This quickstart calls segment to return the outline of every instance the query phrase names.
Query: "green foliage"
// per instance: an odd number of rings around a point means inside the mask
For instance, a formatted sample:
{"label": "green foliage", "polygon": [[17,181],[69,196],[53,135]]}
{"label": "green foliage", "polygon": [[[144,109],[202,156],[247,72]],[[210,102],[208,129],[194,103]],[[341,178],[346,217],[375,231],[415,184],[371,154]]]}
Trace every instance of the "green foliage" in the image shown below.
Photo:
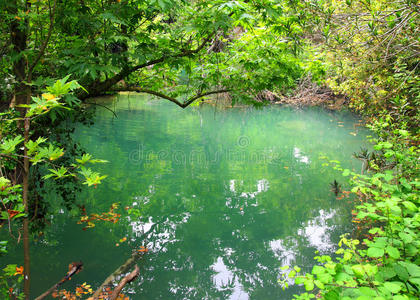
{"label": "green foliage", "polygon": [[387,110],[397,121],[408,121],[411,128],[415,130],[419,121],[418,107],[420,103],[419,83],[418,52],[419,43],[418,39],[419,15],[418,2],[409,0],[397,1],[371,0],[338,1],[311,1],[307,8],[311,16],[310,37],[318,52],[322,53],[327,69],[326,84],[336,92],[346,95],[351,101],[351,106],[366,115],[376,115]]}
{"label": "green foliage", "polygon": [[24,299],[24,294],[19,292],[18,287],[19,283],[21,283],[23,279],[23,273],[22,275],[23,267],[18,267],[14,264],[9,264],[4,268],[0,274],[0,294],[3,299]]}
{"label": "green foliage", "polygon": [[[58,95],[64,92],[56,91],[67,86],[77,88],[69,83],[54,80],[69,74],[86,88],[85,92],[95,95],[106,92],[122,79],[131,85],[154,91],[164,92],[171,97],[189,96],[223,88],[231,90],[235,101],[251,102],[265,90],[272,90],[276,93],[286,92],[294,87],[302,72],[297,55],[304,45],[303,35],[307,20],[301,1],[193,1],[158,1],[154,0],[132,1],[112,1],[106,6],[95,0],[79,1],[56,1],[53,6],[46,1],[34,1],[29,10],[18,1],[15,5],[4,3],[0,16],[7,26],[0,27],[0,34],[7,36],[10,24],[14,22],[27,31],[25,49],[16,54],[13,47],[5,47],[4,60],[0,61],[0,70],[5,70],[2,77],[17,76],[12,63],[22,59],[30,66],[38,56],[45,41],[47,51],[41,53],[40,63],[35,63],[30,79],[23,79],[27,85],[38,91],[48,83],[56,82],[46,90],[50,95]],[[47,101],[41,97],[35,99],[31,110],[39,114],[54,104],[54,99]],[[63,101],[69,105],[79,102],[74,98],[66,97]],[[19,79],[8,85],[17,86],[23,81]],[[80,85],[78,96],[85,96]],[[44,38],[51,32],[50,40]]]}
{"label": "green foliage", "polygon": [[[25,215],[23,212],[24,211],[22,203],[22,199],[21,194],[22,190],[20,185],[15,185],[11,184],[10,180],[4,177],[0,177],[0,200],[2,204],[3,208],[7,207],[7,210],[0,210],[0,219],[5,220],[11,221],[12,219],[16,219]],[[0,251],[1,252],[5,251]]]}
{"label": "green foliage", "polygon": [[8,154],[13,152],[18,144],[20,144],[23,140],[22,136],[18,135],[20,136],[17,136],[12,139],[13,138],[3,140],[1,146],[0,144],[0,149],[4,154]]}
{"label": "green foliage", "polygon": [[[328,256],[319,256],[315,258],[321,264],[313,267],[312,272],[301,276],[297,276],[295,282],[304,285],[307,291],[312,291],[317,287],[322,297],[326,299],[418,299],[420,295],[420,262],[419,258],[420,244],[420,215],[418,186],[419,188],[417,163],[420,151],[417,146],[417,138],[410,135],[407,130],[400,129],[400,125],[391,124],[389,116],[374,123],[371,127],[379,136],[372,140],[375,142],[376,158],[368,161],[370,173],[362,175],[340,167],[337,161],[333,162],[336,169],[343,171],[343,176],[348,176],[353,186],[352,190],[363,203],[355,207],[357,214],[353,221],[359,225],[360,230],[359,235],[367,235],[360,246],[359,239],[350,239],[343,235],[339,245],[339,250],[335,253],[340,256],[335,260]],[[295,297],[299,299],[310,299],[310,294],[303,294]]]}
{"label": "green foliage", "polygon": [[[5,130],[0,141],[0,175],[0,199],[1,203],[0,212],[0,220],[8,222],[11,236],[13,236],[11,223],[19,220],[23,217],[27,217],[28,207],[23,201],[22,195],[23,191],[22,186],[16,183],[16,178],[11,174],[17,169],[13,169],[22,166],[25,159],[31,163],[32,168],[42,165],[48,168],[49,174],[45,175],[41,180],[52,178],[56,180],[63,179],[67,177],[73,177],[77,178],[89,186],[99,184],[105,177],[85,166],[88,163],[101,163],[106,162],[103,160],[93,159],[91,155],[85,154],[74,163],[70,165],[66,165],[60,162],[60,158],[64,155],[65,151],[62,147],[55,145],[45,137],[39,137],[32,139],[31,132],[26,131],[25,136],[30,135],[25,139],[14,131],[9,132]],[[14,128],[10,124],[16,125],[16,121],[24,121],[27,129],[31,121],[33,124],[40,116],[50,113],[58,109],[67,108],[65,103],[59,100],[68,93],[80,87],[75,81],[67,82],[68,76],[66,78],[59,80],[51,86],[46,88],[49,93],[45,93],[40,97],[32,97],[33,102],[25,106],[27,110],[24,118],[14,118],[12,113],[10,113],[11,119],[1,119],[2,123],[9,124],[8,126],[2,126],[2,128]],[[22,279],[20,276],[17,281],[10,278],[21,273],[23,269],[19,268],[15,265],[8,265],[4,270],[5,274],[0,276],[0,294],[21,299],[20,293],[15,293],[14,289]],[[6,245],[7,241],[0,241],[0,253],[7,253]],[[8,168],[10,161],[14,162],[18,162],[14,167]],[[1,117],[7,117],[8,113],[4,113]],[[21,147],[26,150],[22,155]],[[7,178],[5,176],[13,178],[14,182]]]}

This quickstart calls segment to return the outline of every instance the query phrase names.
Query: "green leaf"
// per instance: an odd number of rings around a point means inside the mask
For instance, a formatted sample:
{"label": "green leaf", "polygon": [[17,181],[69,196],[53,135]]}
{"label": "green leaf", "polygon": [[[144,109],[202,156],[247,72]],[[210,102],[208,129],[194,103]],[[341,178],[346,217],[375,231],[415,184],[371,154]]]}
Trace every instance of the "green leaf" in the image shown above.
{"label": "green leaf", "polygon": [[370,247],[367,251],[367,255],[370,257],[380,257],[384,255],[384,249],[382,249],[374,247]]}
{"label": "green leaf", "polygon": [[363,295],[366,296],[373,297],[377,295],[375,291],[372,289],[368,287],[361,287],[357,290]]}
{"label": "green leaf", "polygon": [[313,268],[311,273],[314,274],[318,274],[325,273],[326,271],[324,267],[319,266],[315,265]]}
{"label": "green leaf", "polygon": [[385,282],[384,285],[384,287],[392,293],[397,293],[401,290],[401,286],[399,282]]}
{"label": "green leaf", "polygon": [[306,280],[304,283],[304,284],[306,291],[309,291],[314,289],[314,282],[311,280]]}
{"label": "green leaf", "polygon": [[400,253],[398,249],[392,246],[388,246],[386,247],[386,251],[389,255],[389,256],[395,259],[398,259],[400,257]]}
{"label": "green leaf", "polygon": [[405,243],[410,243],[414,240],[413,239],[412,235],[409,234],[404,232],[400,232],[399,235],[399,236],[404,242]]}
{"label": "green leaf", "polygon": [[363,265],[359,265],[361,264],[357,265],[353,265],[351,268],[354,273],[356,276],[356,277],[360,278],[364,276],[365,275],[365,271],[363,267]]}
{"label": "green leaf", "polygon": [[350,175],[350,170],[349,169],[345,169],[342,174],[342,176],[344,176],[345,177]]}
{"label": "green leaf", "polygon": [[404,261],[400,262],[399,261],[399,266],[400,265],[406,268],[409,273],[412,277],[420,277],[420,267],[417,265],[410,262]]}
{"label": "green leaf", "polygon": [[319,280],[315,280],[314,282],[317,287],[321,289],[324,289],[325,287],[323,283]]}
{"label": "green leaf", "polygon": [[419,290],[420,288],[420,277],[415,277],[417,278],[410,278],[408,279],[409,281],[410,282],[415,285],[416,285]]}
{"label": "green leaf", "polygon": [[352,257],[352,253],[350,252],[345,252],[343,258],[346,262],[347,261],[351,259]]}
{"label": "green leaf", "polygon": [[13,152],[18,144],[19,144],[24,140],[22,136],[20,135],[19,135],[12,139],[8,139],[4,140],[2,144],[0,145],[0,149],[4,154],[8,154]]}
{"label": "green leaf", "polygon": [[381,268],[380,269],[379,274],[382,278],[386,280],[391,278],[397,275],[393,268],[389,267],[383,267]]}
{"label": "green leaf", "polygon": [[413,202],[409,201],[403,201],[402,204],[410,211],[414,212],[418,211],[418,208]]}

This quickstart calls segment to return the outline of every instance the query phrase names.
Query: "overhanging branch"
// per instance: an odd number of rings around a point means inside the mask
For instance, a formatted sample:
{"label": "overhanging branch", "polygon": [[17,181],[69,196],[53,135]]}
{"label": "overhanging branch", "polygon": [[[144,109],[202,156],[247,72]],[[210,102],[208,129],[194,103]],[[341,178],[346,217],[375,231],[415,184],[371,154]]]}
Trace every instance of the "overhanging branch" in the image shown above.
{"label": "overhanging branch", "polygon": [[175,54],[163,56],[135,66],[123,68],[119,73],[108,79],[99,83],[94,83],[87,87],[88,95],[82,91],[77,95],[79,99],[85,99],[89,97],[97,96],[101,94],[106,91],[108,91],[117,83],[132,73],[140,69],[159,63],[163,62],[168,59],[175,58],[179,58],[189,56],[200,52],[211,39],[214,35],[214,31],[198,45],[197,48],[189,50],[185,50]]}
{"label": "overhanging branch", "polygon": [[225,93],[231,91],[230,89],[224,89],[199,93],[189,98],[183,102],[182,102],[175,98],[159,92],[153,90],[140,88],[141,87],[126,87],[128,88],[118,89],[113,89],[113,91],[118,92],[127,92],[131,91],[132,92],[145,93],[157,96],[161,98],[166,99],[176,104],[182,108],[186,108],[188,106],[196,100],[203,97],[214,94]]}

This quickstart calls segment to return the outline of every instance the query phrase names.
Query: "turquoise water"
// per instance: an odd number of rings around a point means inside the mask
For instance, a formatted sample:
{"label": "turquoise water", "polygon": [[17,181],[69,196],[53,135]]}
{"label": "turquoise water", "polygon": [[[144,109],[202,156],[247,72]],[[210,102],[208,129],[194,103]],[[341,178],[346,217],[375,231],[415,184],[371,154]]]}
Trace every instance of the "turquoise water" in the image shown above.
{"label": "turquoise water", "polygon": [[77,283],[89,282],[94,288],[130,256],[132,250],[144,246],[150,250],[139,262],[140,276],[125,292],[132,299],[289,299],[302,288],[294,286],[283,291],[277,281],[282,273],[280,267],[284,265],[300,265],[305,270],[311,270],[314,252],[333,253],[340,235],[351,230],[350,201],[345,198],[338,201],[330,189],[330,183],[335,179],[339,182],[345,182],[340,173],[323,165],[322,155],[341,161],[345,167],[360,170],[360,162],[350,156],[365,145],[368,132],[359,125],[357,117],[347,112],[332,112],[317,108],[298,109],[274,106],[258,109],[247,107],[223,109],[209,105],[181,109],[171,103],[138,95],[120,95],[117,99],[100,102],[115,110],[117,118],[108,110],[98,107],[94,126],[78,126],[75,137],[93,156],[110,161],[97,167],[109,177],[96,188],[87,189],[80,197],[85,202],[88,214],[106,212],[112,203],[119,203],[121,218],[118,223],[97,222],[94,228],[83,230],[83,225],[76,224],[77,218],[63,211],[54,217],[44,236],[32,244],[33,292],[36,296],[63,277],[70,262],[82,260],[85,268],[63,287],[71,289]]}

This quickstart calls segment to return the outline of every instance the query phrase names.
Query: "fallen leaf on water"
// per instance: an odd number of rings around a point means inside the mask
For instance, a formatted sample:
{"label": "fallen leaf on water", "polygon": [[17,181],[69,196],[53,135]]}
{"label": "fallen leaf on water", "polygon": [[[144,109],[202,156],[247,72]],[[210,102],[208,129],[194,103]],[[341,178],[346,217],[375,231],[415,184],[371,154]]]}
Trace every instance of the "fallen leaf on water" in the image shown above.
{"label": "fallen leaf on water", "polygon": [[145,246],[140,246],[140,249],[136,250],[139,252],[148,252],[148,248],[144,247]]}
{"label": "fallen leaf on water", "polygon": [[356,136],[357,134],[353,132],[350,132],[351,135]]}

